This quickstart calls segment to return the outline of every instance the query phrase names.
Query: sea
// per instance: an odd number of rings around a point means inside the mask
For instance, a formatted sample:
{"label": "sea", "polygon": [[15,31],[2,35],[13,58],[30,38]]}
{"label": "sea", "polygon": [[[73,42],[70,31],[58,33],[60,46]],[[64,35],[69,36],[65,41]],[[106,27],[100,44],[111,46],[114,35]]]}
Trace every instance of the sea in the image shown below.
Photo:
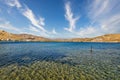
{"label": "sea", "polygon": [[[52,80],[120,80],[120,43],[107,43],[89,42],[0,42],[0,80],[49,80],[47,79]],[[72,79],[71,77],[72,75]]]}
{"label": "sea", "polygon": [[4,66],[16,63],[20,65],[26,65],[35,61],[44,61],[42,60],[49,61],[54,61],[59,62],[65,64],[75,65],[80,64],[88,64],[92,62],[93,64],[94,62],[96,63],[112,65],[120,65],[120,43],[107,43],[89,42],[0,42],[0,66]]}

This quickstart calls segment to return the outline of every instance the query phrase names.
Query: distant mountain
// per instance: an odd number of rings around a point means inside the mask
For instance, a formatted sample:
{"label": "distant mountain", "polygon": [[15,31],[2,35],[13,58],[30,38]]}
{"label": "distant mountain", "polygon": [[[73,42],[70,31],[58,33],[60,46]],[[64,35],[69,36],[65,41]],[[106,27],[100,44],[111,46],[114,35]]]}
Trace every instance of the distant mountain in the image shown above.
{"label": "distant mountain", "polygon": [[50,39],[38,36],[27,34],[16,34],[5,32],[7,31],[0,30],[0,41],[36,41],[49,42],[53,42],[51,41],[56,42],[120,42],[120,34],[109,34],[105,35],[92,38],[79,38],[65,39]]}

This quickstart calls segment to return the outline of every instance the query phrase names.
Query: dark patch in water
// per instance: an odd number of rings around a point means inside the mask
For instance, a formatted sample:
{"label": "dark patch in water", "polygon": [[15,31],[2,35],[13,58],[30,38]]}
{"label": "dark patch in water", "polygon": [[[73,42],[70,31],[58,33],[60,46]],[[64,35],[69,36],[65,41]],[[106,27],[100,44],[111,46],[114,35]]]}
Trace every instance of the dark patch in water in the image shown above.
{"label": "dark patch in water", "polygon": [[31,63],[35,61],[44,61],[42,60],[47,61],[54,61],[60,59],[64,57],[67,57],[63,54],[61,53],[57,53],[53,52],[55,53],[52,52],[48,53],[44,52],[42,53],[38,54],[40,53],[35,54],[37,53],[29,53],[16,55],[10,56],[5,55],[7,56],[4,55],[4,57],[0,58],[0,66],[5,66],[16,63],[19,65],[25,65]]}

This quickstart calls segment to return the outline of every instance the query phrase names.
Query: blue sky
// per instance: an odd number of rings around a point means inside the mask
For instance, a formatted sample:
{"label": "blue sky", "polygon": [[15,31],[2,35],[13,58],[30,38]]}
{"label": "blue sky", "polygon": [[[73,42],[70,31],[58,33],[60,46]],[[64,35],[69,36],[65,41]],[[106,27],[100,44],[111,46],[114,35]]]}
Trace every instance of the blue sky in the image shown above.
{"label": "blue sky", "polygon": [[3,30],[13,33],[21,34],[22,33],[31,34],[45,37],[52,38],[78,38],[93,37],[106,34],[116,33],[120,33],[120,0],[0,0],[0,29]]}

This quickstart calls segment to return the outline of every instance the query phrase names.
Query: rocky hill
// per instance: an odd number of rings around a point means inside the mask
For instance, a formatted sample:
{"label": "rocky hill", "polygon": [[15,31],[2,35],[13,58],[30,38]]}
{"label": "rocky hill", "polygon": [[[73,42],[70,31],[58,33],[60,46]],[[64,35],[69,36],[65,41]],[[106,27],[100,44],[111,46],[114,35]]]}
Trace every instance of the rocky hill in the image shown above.
{"label": "rocky hill", "polygon": [[65,39],[50,39],[38,36],[36,36],[28,34],[14,34],[6,32],[7,31],[0,30],[0,41],[36,41],[49,42],[53,42],[51,41],[56,42],[120,42],[120,34],[109,34],[96,37],[92,38],[79,38]]}

